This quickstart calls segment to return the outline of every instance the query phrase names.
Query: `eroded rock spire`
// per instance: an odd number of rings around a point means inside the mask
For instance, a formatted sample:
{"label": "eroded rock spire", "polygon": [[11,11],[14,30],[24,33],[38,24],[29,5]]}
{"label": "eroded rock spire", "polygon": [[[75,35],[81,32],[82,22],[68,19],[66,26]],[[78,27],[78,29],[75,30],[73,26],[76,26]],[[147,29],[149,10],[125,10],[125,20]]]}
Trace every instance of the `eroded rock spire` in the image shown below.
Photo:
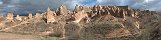
{"label": "eroded rock spire", "polygon": [[56,13],[59,15],[65,15],[63,16],[67,15],[67,14],[69,11],[65,5],[61,5],[59,9],[58,8]]}
{"label": "eroded rock spire", "polygon": [[52,11],[51,10],[48,6],[46,13],[47,15],[46,14],[47,18],[47,23],[51,23],[56,21],[55,20],[56,13]]}
{"label": "eroded rock spire", "polygon": [[12,12],[8,12],[6,18],[8,21],[13,22],[13,16],[14,16]]}

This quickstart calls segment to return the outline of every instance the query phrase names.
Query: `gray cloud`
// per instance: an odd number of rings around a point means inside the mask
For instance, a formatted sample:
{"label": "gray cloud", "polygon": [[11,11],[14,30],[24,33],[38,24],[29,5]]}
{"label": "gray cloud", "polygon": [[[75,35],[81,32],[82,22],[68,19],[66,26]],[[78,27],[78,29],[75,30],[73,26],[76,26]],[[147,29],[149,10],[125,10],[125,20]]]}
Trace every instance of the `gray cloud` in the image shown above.
{"label": "gray cloud", "polygon": [[111,5],[124,6],[128,5],[129,6],[133,8],[142,9],[144,9],[154,11],[161,11],[161,5],[160,7],[161,3],[161,0],[97,0],[97,4],[104,5]]}
{"label": "gray cloud", "polygon": [[[49,7],[53,9],[54,10],[60,6],[61,4],[65,4],[69,9],[73,9],[76,4],[80,5],[84,5],[79,2],[86,2],[85,0],[0,0],[0,10],[1,8],[0,12],[4,12],[13,11],[16,13],[19,13],[24,14],[28,12],[29,11],[36,12],[37,10],[41,11],[45,11],[46,8]],[[97,1],[93,4],[91,4],[89,5],[94,5],[94,4],[97,5],[111,5],[115,6],[113,5],[118,6],[126,6],[127,5],[131,7],[131,8],[142,9],[152,10],[155,11],[153,10],[157,11],[161,11],[161,5],[160,7],[161,3],[161,0],[90,0],[93,1]],[[83,3],[85,4],[87,3]]]}

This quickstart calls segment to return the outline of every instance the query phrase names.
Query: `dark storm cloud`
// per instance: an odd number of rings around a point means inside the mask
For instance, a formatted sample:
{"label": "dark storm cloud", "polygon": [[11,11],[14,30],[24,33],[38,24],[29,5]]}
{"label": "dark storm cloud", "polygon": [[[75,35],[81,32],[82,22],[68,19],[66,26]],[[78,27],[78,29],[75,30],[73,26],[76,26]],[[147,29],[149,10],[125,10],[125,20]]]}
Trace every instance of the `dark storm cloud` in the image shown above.
{"label": "dark storm cloud", "polygon": [[[59,7],[61,3],[62,5],[63,1],[63,0],[60,1],[56,0],[2,0],[0,1],[4,4],[0,4],[0,7],[1,11],[0,9],[1,14],[7,13],[5,12],[11,11],[17,14],[22,14],[23,15],[27,14],[28,11],[34,12],[39,11],[45,11],[46,8],[49,7],[53,9],[55,9]],[[2,13],[2,12],[3,12],[4,13]]]}

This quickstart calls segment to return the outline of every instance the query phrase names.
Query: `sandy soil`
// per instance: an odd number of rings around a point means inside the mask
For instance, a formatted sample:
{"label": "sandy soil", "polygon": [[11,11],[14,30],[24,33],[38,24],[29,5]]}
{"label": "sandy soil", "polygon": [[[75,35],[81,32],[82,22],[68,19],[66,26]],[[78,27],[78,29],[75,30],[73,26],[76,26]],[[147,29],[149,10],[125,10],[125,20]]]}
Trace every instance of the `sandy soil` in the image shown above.
{"label": "sandy soil", "polygon": [[23,35],[10,33],[6,33],[0,32],[0,40],[41,40],[41,39],[35,36],[27,35]]}

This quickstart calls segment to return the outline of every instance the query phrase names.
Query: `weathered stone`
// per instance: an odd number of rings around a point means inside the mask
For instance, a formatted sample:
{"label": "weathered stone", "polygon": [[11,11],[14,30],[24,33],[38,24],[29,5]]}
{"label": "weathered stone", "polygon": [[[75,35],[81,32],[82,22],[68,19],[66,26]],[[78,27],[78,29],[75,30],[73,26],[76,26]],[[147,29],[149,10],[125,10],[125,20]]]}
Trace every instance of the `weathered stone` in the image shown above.
{"label": "weathered stone", "polygon": [[40,13],[36,13],[35,18],[40,19],[42,17]]}
{"label": "weathered stone", "polygon": [[64,16],[68,14],[69,11],[68,10],[66,7],[67,6],[61,5],[59,9],[58,8],[56,13],[59,15],[64,15]]}
{"label": "weathered stone", "polygon": [[127,11],[123,10],[123,13],[121,13],[121,18],[125,19],[126,14],[125,16],[126,13],[127,15]]}
{"label": "weathered stone", "polygon": [[47,23],[54,22],[55,22],[55,17],[53,16],[56,16],[56,13],[51,11],[50,8],[48,8],[46,13],[47,15],[46,14],[47,18]]}
{"label": "weathered stone", "polygon": [[88,15],[85,11],[84,13],[84,9],[83,11],[80,11],[74,15],[75,21],[73,22],[79,23],[83,18],[88,17]]}
{"label": "weathered stone", "polygon": [[29,13],[28,16],[30,20],[32,17],[32,13]]}
{"label": "weathered stone", "polygon": [[85,12],[90,12],[91,10],[87,5],[83,5],[82,8]]}
{"label": "weathered stone", "polygon": [[77,5],[76,4],[74,11],[76,12],[81,11],[81,7]]}
{"label": "weathered stone", "polygon": [[94,11],[95,11],[99,10],[97,9],[97,5],[93,5],[95,6],[91,9]]}
{"label": "weathered stone", "polygon": [[97,8],[98,10],[102,10],[102,6],[100,5],[98,5]]}
{"label": "weathered stone", "polygon": [[11,23],[13,20],[13,16],[14,16],[12,12],[8,12],[6,19],[10,21]]}
{"label": "weathered stone", "polygon": [[[151,14],[155,12],[153,12],[149,11],[151,13],[148,13],[148,11],[144,11],[134,10],[136,9],[130,9],[126,6],[95,6],[92,8],[89,7],[85,5],[81,6],[75,6],[77,7],[73,10],[75,11],[67,11],[67,10],[63,5],[55,12],[50,10],[50,8],[46,9],[48,10],[42,14],[38,13],[37,12],[33,19],[31,13],[27,16],[21,16],[17,15],[16,18],[18,20],[22,20],[24,21],[12,22],[7,22],[7,24],[5,19],[4,21],[2,17],[0,21],[0,26],[3,28],[1,29],[6,28],[11,30],[11,32],[15,32],[15,31],[19,33],[19,31],[27,34],[45,34],[45,36],[56,37],[65,37],[69,40],[93,40],[91,39],[96,40],[119,40],[117,39],[122,40],[140,40],[144,39],[144,40],[148,39],[152,39],[149,37],[153,37],[151,34],[155,36],[160,36],[160,29],[155,33],[151,33],[154,29],[158,30],[158,26],[159,28],[161,26],[160,23],[161,21],[159,21],[161,18],[160,19],[160,14]],[[13,14],[8,14],[6,18],[8,19],[6,20],[13,20]],[[142,28],[142,27],[146,26],[145,30],[141,30],[138,28]],[[55,22],[51,24],[45,24],[44,20],[48,23]],[[69,18],[73,18],[73,19],[68,21]],[[156,40],[160,37],[155,37],[156,39]],[[67,16],[63,16],[61,15],[66,15],[67,13]],[[74,27],[80,27],[79,29]],[[62,14],[59,16],[60,12]],[[71,34],[75,34],[71,36],[70,36]],[[92,11],[88,11],[88,9],[90,10]],[[139,36],[138,38],[138,34],[140,34]],[[75,22],[77,23],[73,23],[72,22]],[[75,31],[77,33],[74,33]],[[67,27],[70,26],[72,27]],[[72,38],[74,39],[69,39]],[[71,33],[72,31],[73,33]],[[159,35],[158,34],[159,31]],[[43,19],[40,19],[41,18]],[[87,23],[84,23],[85,22]],[[45,33],[42,33],[43,32]],[[144,33],[145,32],[147,33]],[[157,35],[156,34],[157,32]],[[145,37],[147,38],[144,38]]]}
{"label": "weathered stone", "polygon": [[17,20],[22,21],[22,19],[18,14],[16,17]]}

